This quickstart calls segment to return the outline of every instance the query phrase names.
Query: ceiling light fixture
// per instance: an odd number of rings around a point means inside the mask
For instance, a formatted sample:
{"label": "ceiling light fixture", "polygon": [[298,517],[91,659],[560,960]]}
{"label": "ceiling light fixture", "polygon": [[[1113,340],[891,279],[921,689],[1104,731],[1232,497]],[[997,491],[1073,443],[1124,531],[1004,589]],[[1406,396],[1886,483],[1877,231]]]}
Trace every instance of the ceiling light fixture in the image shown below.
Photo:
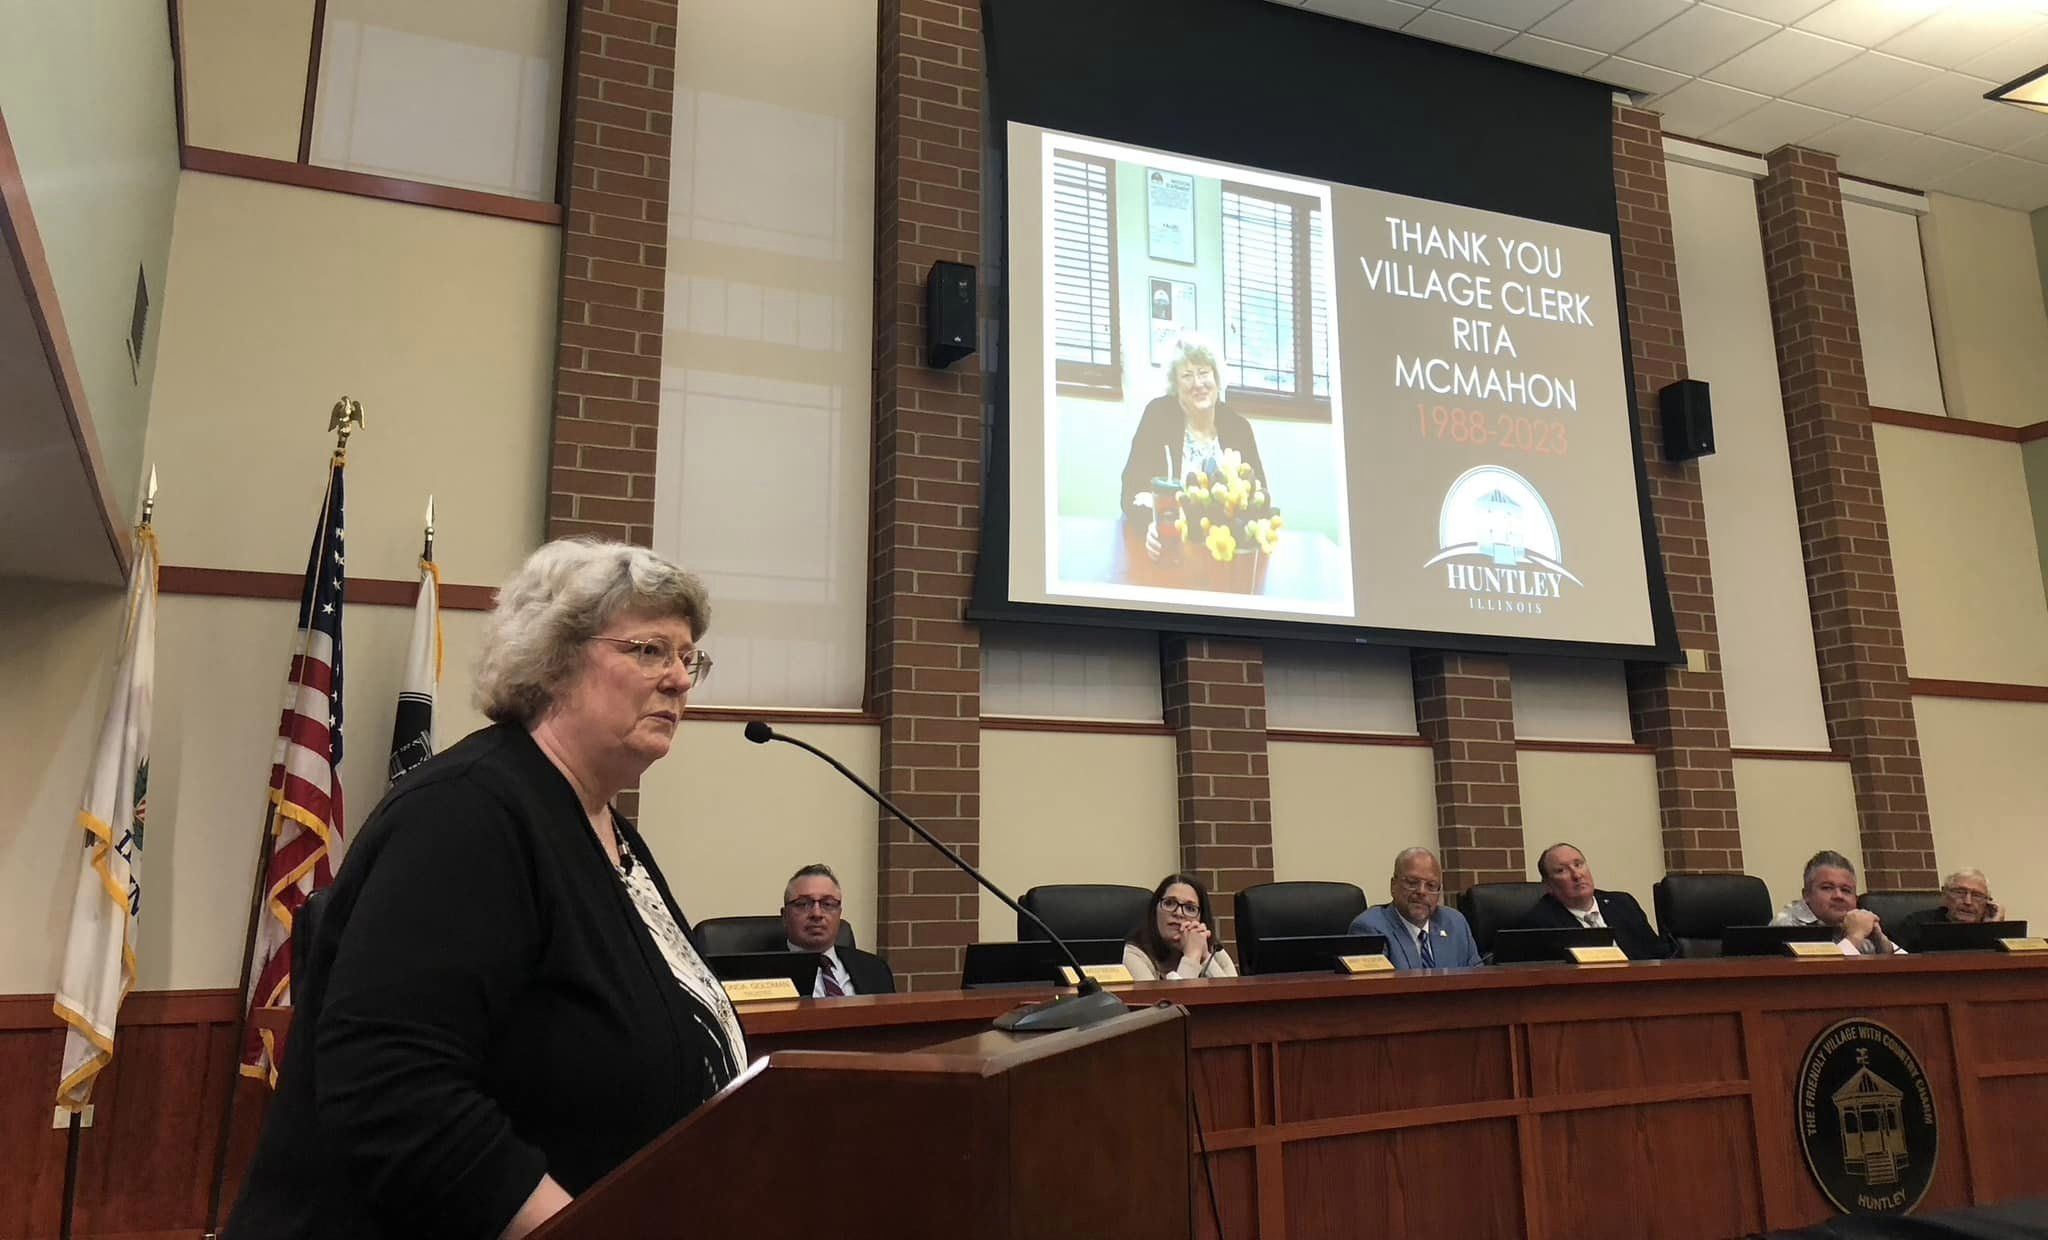
{"label": "ceiling light fixture", "polygon": [[2048,115],[2048,65],[2044,65],[2019,78],[1984,94],[1987,100],[2012,104]]}

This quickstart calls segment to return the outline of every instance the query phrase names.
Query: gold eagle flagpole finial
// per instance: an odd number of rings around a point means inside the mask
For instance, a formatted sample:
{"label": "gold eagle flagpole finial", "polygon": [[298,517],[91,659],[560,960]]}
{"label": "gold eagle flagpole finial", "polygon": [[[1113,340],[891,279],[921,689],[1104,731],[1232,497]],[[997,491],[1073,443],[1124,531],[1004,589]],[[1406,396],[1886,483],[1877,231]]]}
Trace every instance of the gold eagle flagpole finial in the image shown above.
{"label": "gold eagle flagpole finial", "polygon": [[361,403],[344,395],[336,401],[331,410],[329,430],[337,435],[335,454],[338,458],[345,456],[347,441],[352,434],[363,427],[364,419]]}

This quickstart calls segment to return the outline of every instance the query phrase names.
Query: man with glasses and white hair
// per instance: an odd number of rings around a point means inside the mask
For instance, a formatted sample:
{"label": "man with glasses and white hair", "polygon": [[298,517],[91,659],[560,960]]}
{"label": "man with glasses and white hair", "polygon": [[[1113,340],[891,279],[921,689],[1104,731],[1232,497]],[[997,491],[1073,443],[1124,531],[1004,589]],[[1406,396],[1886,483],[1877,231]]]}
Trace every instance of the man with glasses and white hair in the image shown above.
{"label": "man with glasses and white hair", "polygon": [[892,969],[882,958],[837,942],[843,916],[843,894],[835,873],[825,864],[812,864],[799,869],[788,881],[780,914],[789,950],[817,954],[820,963],[812,998],[827,998],[858,994],[881,994],[896,992]]}
{"label": "man with glasses and white hair", "polygon": [[1443,906],[1441,865],[1433,852],[1426,847],[1409,847],[1395,857],[1390,887],[1391,903],[1366,910],[1348,928],[1352,934],[1378,934],[1386,938],[1388,958],[1401,970],[1479,966],[1481,959],[1467,921],[1457,910]]}
{"label": "man with glasses and white hair", "polygon": [[1804,870],[1802,898],[1789,905],[1770,924],[1774,926],[1823,926],[1829,929],[1844,955],[1851,957],[1905,954],[1905,950],[1888,937],[1877,915],[1858,907],[1855,865],[1840,853],[1824,849],[1809,860]]}
{"label": "man with glasses and white hair", "polygon": [[1945,879],[1942,886],[1943,905],[1909,914],[1894,930],[1892,937],[1908,950],[1918,950],[1921,929],[1928,925],[1954,923],[1973,924],[2003,920],[2003,909],[1991,897],[1986,876],[1978,869],[1966,868],[1954,872]]}

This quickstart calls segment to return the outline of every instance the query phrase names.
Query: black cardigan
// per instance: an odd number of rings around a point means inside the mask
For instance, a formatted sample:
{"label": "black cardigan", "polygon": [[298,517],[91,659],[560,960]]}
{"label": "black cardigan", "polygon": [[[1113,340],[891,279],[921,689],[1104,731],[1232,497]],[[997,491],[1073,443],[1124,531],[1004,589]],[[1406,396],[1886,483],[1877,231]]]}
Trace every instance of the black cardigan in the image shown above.
{"label": "black cardigan", "polygon": [[[1167,395],[1152,400],[1144,410],[1133,438],[1122,476],[1121,508],[1130,516],[1147,510],[1132,506],[1132,496],[1152,491],[1152,478],[1162,475],[1168,450],[1178,463],[1184,442],[1186,417],[1175,396]],[[1219,451],[1237,450],[1252,467],[1254,476],[1270,487],[1249,421],[1219,401],[1214,422]]]}
{"label": "black cardigan", "polygon": [[[312,945],[313,985],[301,988],[279,1083],[247,1183],[225,1234],[231,1240],[424,1236],[491,1238],[501,1231],[546,1172],[576,1195],[710,1097],[738,1070],[711,1013],[677,982],[604,853],[570,785],[522,728],[500,725],[478,731],[408,775],[382,802],[353,841]],[[633,825],[618,817],[616,826],[687,931],[670,891]]]}

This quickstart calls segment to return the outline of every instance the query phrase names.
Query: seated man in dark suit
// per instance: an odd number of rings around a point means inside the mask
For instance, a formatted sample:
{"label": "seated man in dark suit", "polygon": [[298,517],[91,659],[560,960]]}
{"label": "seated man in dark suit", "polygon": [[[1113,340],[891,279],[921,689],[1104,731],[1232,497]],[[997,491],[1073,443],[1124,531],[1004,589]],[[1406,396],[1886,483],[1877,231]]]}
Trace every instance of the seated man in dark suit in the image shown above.
{"label": "seated man in dark suit", "polygon": [[1979,870],[1968,868],[1950,874],[1942,884],[1943,906],[1909,914],[1891,935],[1901,948],[1911,952],[1919,948],[1921,928],[1933,924],[1996,922],[2003,919],[2003,910],[1991,897],[1986,876]]}
{"label": "seated man in dark suit", "polygon": [[1581,850],[1567,842],[1549,846],[1539,857],[1537,869],[1547,890],[1517,928],[1611,928],[1615,942],[1631,960],[1665,959],[1678,955],[1675,941],[1654,931],[1636,899],[1627,893],[1597,890],[1588,864]]}
{"label": "seated man in dark suit", "polygon": [[821,998],[860,994],[894,993],[896,988],[890,965],[878,956],[836,943],[843,916],[843,895],[835,873],[825,864],[812,864],[797,871],[786,885],[781,917],[790,951],[816,953],[821,961],[812,997]]}

